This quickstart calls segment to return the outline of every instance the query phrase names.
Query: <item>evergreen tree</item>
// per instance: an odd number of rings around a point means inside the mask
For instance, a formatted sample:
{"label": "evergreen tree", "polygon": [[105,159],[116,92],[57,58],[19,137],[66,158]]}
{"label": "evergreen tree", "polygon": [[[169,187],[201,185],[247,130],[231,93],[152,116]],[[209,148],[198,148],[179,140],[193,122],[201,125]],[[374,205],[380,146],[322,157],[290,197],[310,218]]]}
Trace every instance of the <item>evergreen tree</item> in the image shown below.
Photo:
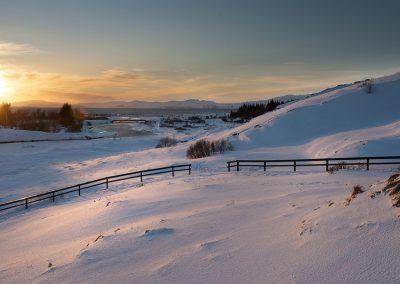
{"label": "evergreen tree", "polygon": [[266,104],[257,103],[255,104],[246,104],[246,103],[240,106],[237,111],[231,111],[230,116],[231,119],[234,119],[239,118],[243,120],[249,120],[253,118],[274,110],[282,103],[278,101],[271,100]]}
{"label": "evergreen tree", "polygon": [[59,112],[59,120],[60,124],[68,128],[70,128],[74,126],[75,125],[74,112],[71,105],[67,103],[64,103]]}

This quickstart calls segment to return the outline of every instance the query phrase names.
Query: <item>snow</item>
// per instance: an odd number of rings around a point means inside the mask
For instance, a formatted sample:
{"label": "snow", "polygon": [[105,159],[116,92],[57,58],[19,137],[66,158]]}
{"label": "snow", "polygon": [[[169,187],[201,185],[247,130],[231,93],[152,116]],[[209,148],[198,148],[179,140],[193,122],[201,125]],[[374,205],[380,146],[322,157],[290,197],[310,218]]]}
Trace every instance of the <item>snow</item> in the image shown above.
{"label": "snow", "polygon": [[376,156],[394,155],[398,155],[399,153],[398,149],[400,141],[400,121],[396,121],[382,126],[368,128],[357,130],[343,132],[336,134],[316,139],[310,143],[305,145],[307,155],[319,158],[326,157],[342,157],[350,155],[353,156],[367,156],[372,154]]}
{"label": "snow", "polygon": [[143,186],[135,187],[128,183],[115,187],[113,192],[87,195],[77,200],[58,200],[56,205],[43,208],[34,208],[25,213],[12,215],[0,222],[0,249],[7,258],[2,261],[0,279],[11,282],[70,283],[82,282],[99,283],[121,282],[156,283],[259,283],[265,281],[273,283],[291,282],[306,283],[395,283],[398,279],[398,210],[390,207],[390,199],[384,195],[371,200],[366,193],[360,195],[347,207],[343,202],[350,194],[352,185],[357,183],[370,190],[369,186],[389,173],[384,171],[372,171],[368,173],[360,171],[355,173],[340,173],[332,175],[322,172],[302,172],[298,173],[276,172],[267,174],[243,172],[236,173],[198,174],[145,183]]}
{"label": "snow", "polygon": [[12,129],[8,129],[0,128],[0,142],[13,142],[26,141],[49,140],[55,140],[78,139],[85,139],[80,133],[50,133],[38,131],[18,130]]}
{"label": "snow", "polygon": [[114,133],[104,131],[88,132],[70,133],[72,132],[58,132],[54,133],[38,131],[21,130],[0,128],[0,143],[7,143],[43,141],[51,141],[74,140],[82,140],[99,138],[106,137],[113,137]]}
{"label": "snow", "polygon": [[240,149],[249,149],[257,147],[277,147],[302,145],[318,138],[347,131],[380,126],[399,121],[400,98],[399,100],[400,79],[394,81],[384,82],[379,81],[374,85],[373,93],[367,94],[365,90],[355,85],[300,101],[278,110],[259,117],[236,129],[227,131],[224,136],[229,136],[235,133],[239,133],[235,146]]}
{"label": "snow", "polygon": [[[355,84],[336,89],[292,103],[233,129],[200,131],[190,137],[215,139],[228,138],[235,147],[235,151],[203,159],[187,160],[184,153],[191,142],[181,143],[172,148],[154,149],[157,136],[133,138],[5,144],[0,146],[0,159],[5,166],[0,168],[0,201],[124,172],[189,162],[193,164],[191,176],[181,173],[174,178],[167,175],[145,179],[143,184],[132,180],[112,185],[108,191],[100,189],[75,198],[57,198],[55,204],[44,202],[27,209],[5,212],[0,215],[0,252],[3,258],[0,264],[0,281],[6,283],[32,282],[37,283],[59,282],[118,283],[347,283],[398,283],[399,249],[398,243],[399,209],[392,207],[390,197],[382,194],[370,199],[372,193],[383,188],[385,180],[398,169],[393,166],[372,166],[371,171],[347,170],[330,174],[319,168],[307,168],[292,172],[288,169],[270,169],[266,172],[256,171],[226,172],[226,160],[248,158],[337,157],[359,155],[397,155],[400,144],[400,87],[399,74],[374,80],[373,92],[369,95]],[[345,201],[357,183],[367,191],[359,195],[346,206]]]}

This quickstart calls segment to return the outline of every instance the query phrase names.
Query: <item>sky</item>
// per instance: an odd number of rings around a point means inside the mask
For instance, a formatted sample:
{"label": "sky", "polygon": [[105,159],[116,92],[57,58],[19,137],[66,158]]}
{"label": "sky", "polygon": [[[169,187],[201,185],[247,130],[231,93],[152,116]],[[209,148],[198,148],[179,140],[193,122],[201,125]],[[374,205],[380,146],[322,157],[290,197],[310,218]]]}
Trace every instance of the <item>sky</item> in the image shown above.
{"label": "sky", "polygon": [[283,95],[312,93],[337,84],[394,73],[400,71],[400,38],[398,28],[400,24],[400,0],[301,0],[211,0],[84,0],[36,0],[0,0],[0,100],[12,102],[31,100],[78,103],[131,100],[159,101],[197,99],[231,102],[265,99]]}

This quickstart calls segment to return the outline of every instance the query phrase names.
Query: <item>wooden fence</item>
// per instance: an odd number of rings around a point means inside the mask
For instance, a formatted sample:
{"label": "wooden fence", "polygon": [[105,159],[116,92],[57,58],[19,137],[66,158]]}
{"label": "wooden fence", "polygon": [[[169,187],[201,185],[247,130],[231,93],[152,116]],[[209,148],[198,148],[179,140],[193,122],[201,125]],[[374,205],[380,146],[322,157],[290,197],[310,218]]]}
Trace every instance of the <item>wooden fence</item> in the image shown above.
{"label": "wooden fence", "polygon": [[333,158],[304,159],[282,159],[260,160],[236,160],[227,162],[227,167],[229,172],[233,169],[239,171],[241,167],[261,167],[265,172],[267,168],[274,167],[287,167],[291,168],[295,171],[300,167],[325,167],[325,170],[328,171],[333,167],[356,166],[365,166],[365,170],[370,170],[371,165],[400,165],[400,156],[380,156],[376,157],[355,157]]}
{"label": "wooden fence", "polygon": [[190,176],[191,172],[191,164],[184,164],[182,165],[176,165],[133,172],[110,176],[74,185],[59,189],[25,197],[0,204],[0,211],[22,206],[28,209],[28,205],[34,203],[41,201],[50,199],[54,202],[56,197],[70,193],[77,192],[79,196],[83,190],[97,186],[104,185],[108,188],[110,183],[131,179],[138,178],[142,182],[144,177],[149,176],[162,174],[167,173],[171,173],[173,177],[176,172],[187,171]]}

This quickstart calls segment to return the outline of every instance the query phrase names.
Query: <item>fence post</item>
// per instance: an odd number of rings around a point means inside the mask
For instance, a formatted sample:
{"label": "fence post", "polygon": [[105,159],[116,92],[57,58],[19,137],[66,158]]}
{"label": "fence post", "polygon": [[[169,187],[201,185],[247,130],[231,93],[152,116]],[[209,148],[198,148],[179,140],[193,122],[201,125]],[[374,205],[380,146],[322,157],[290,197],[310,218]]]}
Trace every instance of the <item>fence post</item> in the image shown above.
{"label": "fence post", "polygon": [[52,201],[55,202],[55,193],[53,190],[52,195]]}
{"label": "fence post", "polygon": [[143,182],[143,173],[141,170],[140,175],[140,181]]}
{"label": "fence post", "polygon": [[81,186],[79,183],[78,188],[78,194],[80,197],[81,193]]}
{"label": "fence post", "polygon": [[264,160],[263,165],[264,173],[266,170],[266,160],[265,162]]}
{"label": "fence post", "polygon": [[25,209],[29,208],[28,207],[28,198],[26,198],[25,201]]}
{"label": "fence post", "polygon": [[106,179],[106,189],[110,188],[109,187],[109,181],[107,177]]}
{"label": "fence post", "polygon": [[366,169],[368,172],[369,170],[369,158],[365,159],[367,160]]}
{"label": "fence post", "polygon": [[227,162],[228,173],[229,171],[230,173],[230,169],[231,167],[230,162]]}
{"label": "fence post", "polygon": [[330,170],[329,169],[329,159],[326,159],[326,171]]}
{"label": "fence post", "polygon": [[172,168],[172,172],[171,170],[172,174],[173,178],[175,174],[174,171],[174,166],[170,167]]}
{"label": "fence post", "polygon": [[191,163],[189,166],[188,174],[191,175]]}
{"label": "fence post", "polygon": [[294,171],[296,171],[296,160],[292,161],[294,162]]}
{"label": "fence post", "polygon": [[238,172],[239,170],[239,161],[237,161],[237,166],[236,164],[237,170]]}

